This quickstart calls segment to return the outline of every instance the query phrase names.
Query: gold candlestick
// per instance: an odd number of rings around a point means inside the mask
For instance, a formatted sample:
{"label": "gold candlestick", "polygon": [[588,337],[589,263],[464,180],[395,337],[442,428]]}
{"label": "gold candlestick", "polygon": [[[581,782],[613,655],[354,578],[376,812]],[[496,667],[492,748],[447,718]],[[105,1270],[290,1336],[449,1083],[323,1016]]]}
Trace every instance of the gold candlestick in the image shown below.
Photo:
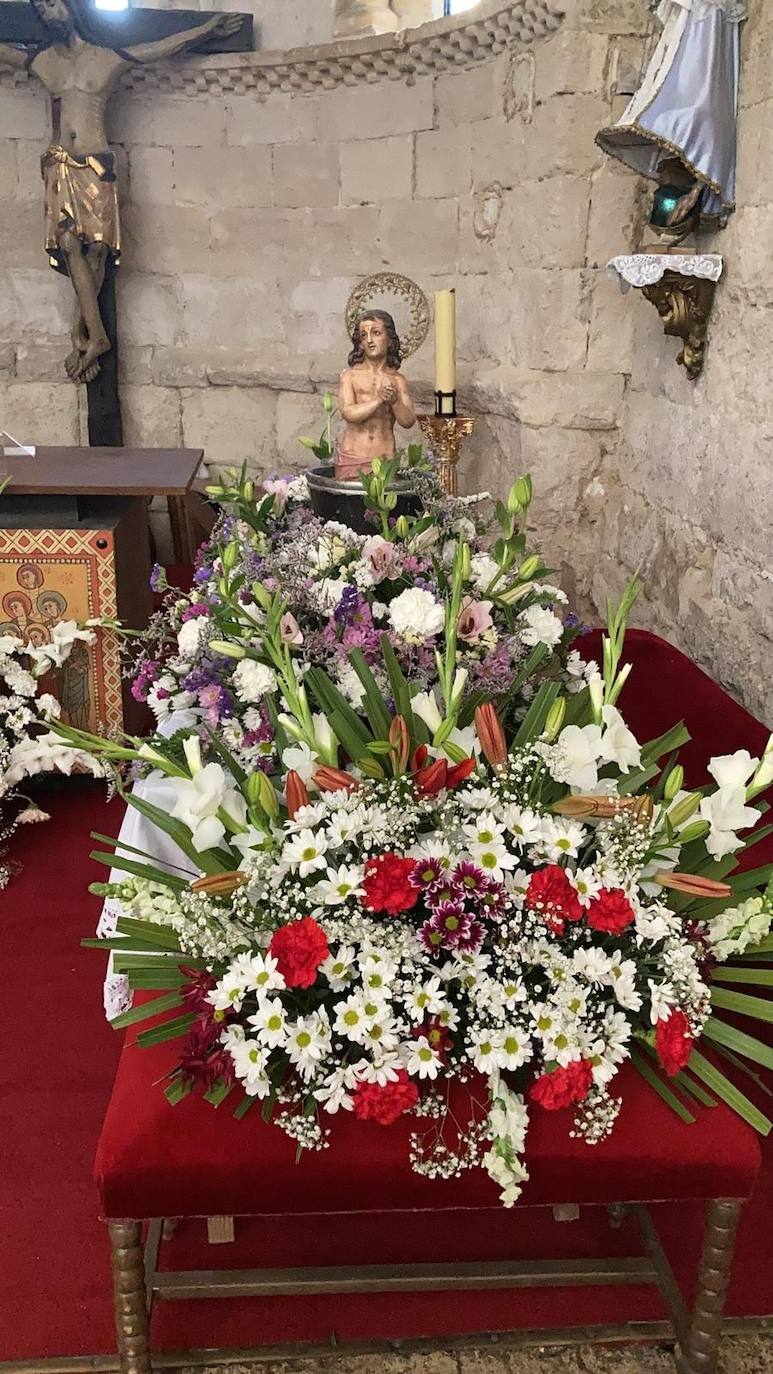
{"label": "gold candlestick", "polygon": [[443,416],[425,414],[416,417],[425,439],[437,462],[439,478],[448,494],[454,496],[458,495],[458,466],[462,439],[472,433],[475,421],[474,417],[461,415]]}

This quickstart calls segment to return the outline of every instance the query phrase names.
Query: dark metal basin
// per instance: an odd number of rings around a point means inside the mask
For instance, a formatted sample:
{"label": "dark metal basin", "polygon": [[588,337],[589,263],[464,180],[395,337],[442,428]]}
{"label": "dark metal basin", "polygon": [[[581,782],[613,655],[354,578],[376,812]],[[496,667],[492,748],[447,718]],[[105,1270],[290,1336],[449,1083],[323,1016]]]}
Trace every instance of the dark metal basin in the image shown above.
{"label": "dark metal basin", "polygon": [[[365,493],[359,481],[336,478],[332,464],[324,464],[307,469],[307,477],[311,503],[315,512],[321,519],[337,521],[363,534],[378,532],[378,522],[370,518],[365,503]],[[399,480],[393,486],[399,498],[393,515],[418,515],[422,509],[419,497],[413,492],[409,481]]]}

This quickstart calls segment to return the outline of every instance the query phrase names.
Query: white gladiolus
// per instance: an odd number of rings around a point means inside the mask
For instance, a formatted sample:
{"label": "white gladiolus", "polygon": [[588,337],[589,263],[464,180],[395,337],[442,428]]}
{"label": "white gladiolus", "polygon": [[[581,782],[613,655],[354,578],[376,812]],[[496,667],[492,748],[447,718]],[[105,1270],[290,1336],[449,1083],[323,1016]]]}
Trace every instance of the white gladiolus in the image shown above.
{"label": "white gladiolus", "polygon": [[177,798],[171,813],[173,817],[180,820],[191,829],[191,844],[199,853],[221,844],[226,832],[226,827],[216,813],[222,808],[236,820],[244,805],[243,797],[230,786],[223,768],[214,761],[197,770],[191,780],[171,779]]}
{"label": "white gladiolus", "polygon": [[192,776],[199,772],[202,767],[201,746],[199,737],[195,735],[186,738],[183,742],[183,749],[189,770]]}
{"label": "white gladiolus", "polygon": [[439,710],[434,691],[418,692],[412,699],[411,704],[412,712],[421,719],[433,733],[439,728],[442,722],[442,716]]}
{"label": "white gladiolus", "polygon": [[557,780],[584,791],[595,787],[598,781],[598,763],[601,756],[601,743],[602,733],[600,727],[593,725],[579,726],[569,725],[562,730],[554,747],[550,753],[548,764],[551,775]]}
{"label": "white gladiolus", "polygon": [[708,771],[715,779],[720,790],[735,791],[744,788],[759,764],[759,759],[752,757],[748,750],[743,749],[729,755],[713,757],[708,764]]}
{"label": "white gladiolus", "polygon": [[632,732],[628,728],[621,714],[614,706],[605,705],[602,710],[602,718],[605,728],[601,739],[600,754],[601,760],[615,764],[626,774],[630,768],[639,768],[641,760],[641,748]]}
{"label": "white gladiolus", "polygon": [[[721,787],[713,794],[702,799],[700,805],[700,816],[709,822],[710,832],[706,839],[706,848],[716,860],[737,851],[743,845],[736,832],[752,827],[762,814],[755,808],[745,805],[745,786],[739,787]],[[712,759],[713,765],[721,761]]]}

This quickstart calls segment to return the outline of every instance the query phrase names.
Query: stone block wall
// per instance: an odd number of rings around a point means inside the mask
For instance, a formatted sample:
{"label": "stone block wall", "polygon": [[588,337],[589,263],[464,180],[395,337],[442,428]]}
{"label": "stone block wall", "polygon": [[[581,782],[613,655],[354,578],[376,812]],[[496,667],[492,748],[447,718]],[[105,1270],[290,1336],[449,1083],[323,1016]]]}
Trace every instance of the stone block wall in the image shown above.
{"label": "stone block wall", "polygon": [[[478,423],[462,464],[465,489],[503,490],[518,472],[531,470],[536,484],[535,521],[549,559],[593,614],[639,564],[649,587],[637,617],[681,644],[760,711],[772,702],[762,669],[773,621],[763,510],[769,497],[766,371],[773,349],[767,317],[770,204],[771,20],[755,0],[745,39],[739,213],[721,240],[730,268],[718,295],[706,374],[696,386],[684,378],[650,305],[620,293],[605,271],[610,255],[638,246],[643,187],[632,174],[603,158],[592,142],[597,129],[619,113],[638,74],[648,9],[642,0],[564,0],[561,23],[534,0],[487,0],[473,14],[405,34],[350,40],[290,53],[188,59],[130,80],[113,99],[110,134],[120,159],[125,249],[119,289],[123,410],[127,444],[203,446],[213,465],[245,461],[258,472],[304,465],[296,435],[321,429],[321,392],[335,386],[348,349],[342,316],[349,290],[365,274],[389,268],[413,276],[426,291],[453,284],[458,296],[460,393]],[[44,266],[38,162],[48,131],[45,96],[31,82],[0,81],[0,302],[0,426],[39,441],[76,442],[84,433],[83,399],[61,379],[70,305],[68,285]],[[417,400],[429,409],[433,374],[432,338],[405,367]]]}
{"label": "stone block wall", "polygon": [[770,246],[773,239],[773,14],[763,0],[751,0],[742,34],[737,209],[726,228],[706,244],[725,257],[725,275],[717,289],[704,374],[693,384],[675,364],[678,341],[665,339],[653,308],[641,300],[625,298],[621,311],[630,341],[627,368],[630,374],[619,424],[620,440],[601,477],[589,530],[596,553],[581,580],[597,605],[608,587],[618,588],[627,574],[639,567],[647,590],[637,618],[682,647],[758,715],[773,725],[773,541],[770,534],[773,503],[773,404],[769,385],[773,356],[773,282]]}
{"label": "stone block wall", "polygon": [[[605,315],[619,309],[602,271],[609,244],[618,244],[618,224],[631,221],[636,182],[603,166],[592,136],[615,108],[611,73],[618,41],[580,12],[531,47],[501,40],[406,79],[393,71],[378,79],[263,94],[225,76],[235,59],[189,59],[175,65],[171,82],[135,82],[114,97],[109,127],[121,168],[124,256],[119,278],[123,410],[126,443],[202,445],[213,464],[244,461],[261,471],[302,461],[296,434],[321,425],[320,392],[335,385],[348,350],[342,315],[348,294],[361,275],[392,268],[415,278],[426,291],[453,284],[458,292],[460,385],[464,401],[479,413],[478,431],[464,461],[467,488],[505,486],[522,467],[539,467],[540,515],[554,558],[563,553],[566,499],[572,499],[572,526],[580,524],[583,493],[617,424],[627,359],[605,344]],[[0,86],[4,197],[0,238],[2,405],[6,425],[40,440],[76,440],[85,427],[76,392],[62,379],[60,360],[68,327],[69,285],[47,269],[40,245],[39,155],[45,143],[48,117],[44,92],[25,79]],[[431,337],[406,369],[420,402],[430,405],[434,357]],[[442,34],[454,25],[446,21],[426,31]],[[205,66],[204,91],[192,88]],[[635,16],[639,0],[622,7]]]}

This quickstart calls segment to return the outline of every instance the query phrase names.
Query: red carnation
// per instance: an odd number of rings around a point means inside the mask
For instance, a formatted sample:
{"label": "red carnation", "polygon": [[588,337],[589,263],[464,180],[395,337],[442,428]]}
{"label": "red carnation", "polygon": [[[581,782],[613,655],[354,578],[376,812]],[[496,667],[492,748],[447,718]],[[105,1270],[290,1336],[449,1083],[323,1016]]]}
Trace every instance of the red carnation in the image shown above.
{"label": "red carnation", "polygon": [[318,968],[328,956],[329,950],[327,940],[323,930],[313,918],[305,917],[278,929],[273,935],[269,945],[269,953],[277,960],[278,968],[288,987],[308,988],[316,982]]}
{"label": "red carnation", "polygon": [[669,1076],[674,1076],[686,1066],[692,1053],[693,1043],[687,1018],[681,1010],[672,1010],[668,1017],[657,1022],[656,1029],[656,1051],[662,1067]]}
{"label": "red carnation", "polygon": [[580,921],[583,912],[576,889],[572,885],[564,869],[555,863],[533,873],[530,879],[526,894],[526,907],[542,915],[550,929],[557,935],[563,934],[565,922]]}
{"label": "red carnation", "polygon": [[411,877],[416,865],[416,859],[403,858],[393,853],[385,853],[368,861],[365,869],[363,905],[370,911],[387,913],[393,915],[412,909],[418,901],[420,891],[411,883]]}
{"label": "red carnation", "polygon": [[608,889],[604,888],[590,902],[587,911],[588,925],[595,930],[617,935],[627,928],[635,919],[635,914],[630,902],[622,889]]}
{"label": "red carnation", "polygon": [[406,1070],[400,1069],[396,1081],[381,1085],[374,1083],[359,1083],[354,1092],[354,1115],[361,1120],[373,1120],[384,1126],[391,1125],[405,1112],[411,1109],[418,1101],[419,1093],[415,1083],[409,1078]]}
{"label": "red carnation", "polygon": [[593,1082],[591,1061],[587,1060],[577,1060],[564,1067],[558,1067],[537,1079],[529,1090],[529,1096],[547,1110],[558,1110],[585,1099],[589,1092]]}

